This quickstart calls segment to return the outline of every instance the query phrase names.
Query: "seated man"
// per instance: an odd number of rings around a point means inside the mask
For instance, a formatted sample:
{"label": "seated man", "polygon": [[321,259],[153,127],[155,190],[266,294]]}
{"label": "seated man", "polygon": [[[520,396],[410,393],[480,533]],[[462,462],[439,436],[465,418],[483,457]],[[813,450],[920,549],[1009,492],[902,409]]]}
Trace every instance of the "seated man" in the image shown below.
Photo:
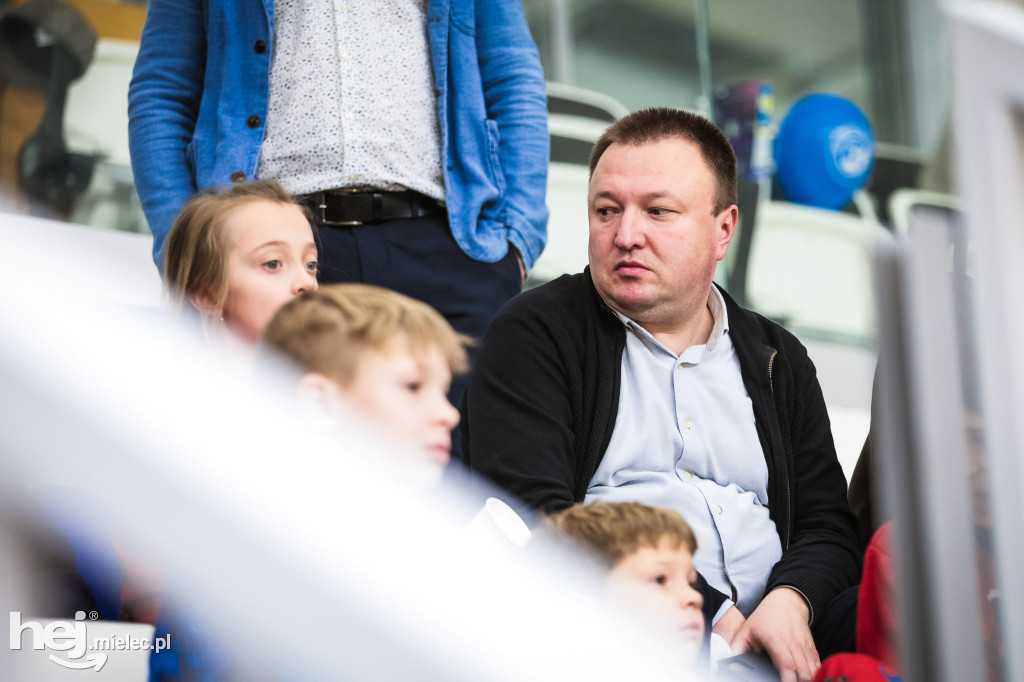
{"label": "seated man", "polygon": [[[581,501],[632,501],[675,509],[693,526],[698,541],[697,568],[713,587],[731,597],[748,620],[721,618],[714,626],[738,654],[750,648],[767,652],[785,679],[810,679],[819,664],[818,648],[824,656],[851,643],[854,625],[828,608],[834,598],[858,582],[859,562],[854,521],[845,500],[846,482],[837,460],[824,403],[813,365],[798,340],[779,326],[741,307],[712,283],[717,262],[723,259],[737,223],[735,154],[726,138],[706,119],[681,111],[660,108],[637,112],[613,124],[597,142],[591,156],[589,269],[526,292],[506,305],[485,335],[463,409],[464,460],[468,467],[537,509],[554,512]],[[842,599],[852,619],[856,600]]]}

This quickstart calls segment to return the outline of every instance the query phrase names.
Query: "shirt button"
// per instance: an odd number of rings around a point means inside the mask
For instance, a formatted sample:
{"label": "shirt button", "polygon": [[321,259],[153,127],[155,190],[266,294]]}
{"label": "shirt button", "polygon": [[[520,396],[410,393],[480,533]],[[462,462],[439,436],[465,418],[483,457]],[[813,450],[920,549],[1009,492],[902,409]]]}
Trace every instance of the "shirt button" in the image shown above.
{"label": "shirt button", "polygon": [[716,513],[720,515],[723,513],[723,509],[721,505],[716,505],[715,509]]}
{"label": "shirt button", "polygon": [[684,427],[687,429],[692,429],[694,424],[693,420],[688,418],[684,420]]}
{"label": "shirt button", "polygon": [[236,171],[230,174],[230,180],[234,183],[241,183],[245,182],[246,178],[246,174],[241,171]]}
{"label": "shirt button", "polygon": [[685,471],[685,476],[687,479],[691,479],[693,478],[693,474],[691,472],[687,471]]}
{"label": "shirt button", "polygon": [[350,57],[348,54],[344,54],[341,58],[343,62],[348,62],[350,61]]}
{"label": "shirt button", "polygon": [[732,566],[726,566],[726,570],[727,574],[731,575],[732,574],[731,567]]}
{"label": "shirt button", "polygon": [[261,40],[256,40],[254,46],[254,50],[256,54],[263,54],[266,50],[266,45],[265,41]]}
{"label": "shirt button", "polygon": [[337,7],[338,11],[342,11],[343,12],[347,10],[347,4],[338,2],[340,3],[337,3]]}
{"label": "shirt button", "polygon": [[355,182],[358,178],[357,174],[351,172],[348,176],[348,181],[351,182]]}
{"label": "shirt button", "polygon": [[251,115],[247,120],[247,124],[249,128],[253,128],[254,129],[259,127],[261,123],[260,117],[256,115]]}
{"label": "shirt button", "polygon": [[344,118],[346,121],[350,121],[354,119],[354,114],[351,112],[345,112],[344,114]]}

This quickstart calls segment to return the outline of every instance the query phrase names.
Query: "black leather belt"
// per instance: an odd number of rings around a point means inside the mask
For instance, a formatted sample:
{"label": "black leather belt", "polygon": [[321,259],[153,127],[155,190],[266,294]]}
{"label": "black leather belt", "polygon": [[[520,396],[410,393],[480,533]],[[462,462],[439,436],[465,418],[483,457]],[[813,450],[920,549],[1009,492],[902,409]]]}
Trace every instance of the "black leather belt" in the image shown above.
{"label": "black leather belt", "polygon": [[310,209],[317,223],[332,226],[357,226],[366,223],[373,223],[406,218],[424,217],[441,213],[443,209],[437,201],[415,191],[388,192],[382,191],[365,191],[336,189],[299,196],[298,200]]}

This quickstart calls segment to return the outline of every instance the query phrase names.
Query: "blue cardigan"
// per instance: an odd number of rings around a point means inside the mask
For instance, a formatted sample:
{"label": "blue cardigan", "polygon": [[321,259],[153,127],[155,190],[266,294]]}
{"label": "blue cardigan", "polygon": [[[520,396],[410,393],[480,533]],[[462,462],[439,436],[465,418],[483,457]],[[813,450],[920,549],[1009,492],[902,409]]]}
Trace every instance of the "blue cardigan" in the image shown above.
{"label": "blue cardigan", "polygon": [[[165,239],[181,207],[199,189],[230,182],[233,172],[255,177],[268,105],[271,56],[273,52],[273,0],[151,0],[128,97],[130,151],[137,189],[154,238],[154,261],[161,266]],[[505,256],[510,241],[519,251],[529,269],[545,247],[548,211],[544,203],[549,152],[545,87],[539,57],[518,0],[428,0],[428,34],[436,86],[449,219],[454,238],[465,253],[476,260],[494,262]],[[247,124],[252,115],[260,118],[255,129]]]}

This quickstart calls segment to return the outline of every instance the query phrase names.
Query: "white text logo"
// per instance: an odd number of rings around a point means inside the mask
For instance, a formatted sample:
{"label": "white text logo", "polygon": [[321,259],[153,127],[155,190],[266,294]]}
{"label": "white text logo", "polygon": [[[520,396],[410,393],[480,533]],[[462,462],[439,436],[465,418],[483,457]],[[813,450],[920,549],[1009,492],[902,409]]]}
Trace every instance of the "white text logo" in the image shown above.
{"label": "white text logo", "polygon": [[[90,647],[87,633],[86,614],[80,611],[76,614],[74,622],[60,621],[51,621],[46,624],[31,620],[21,622],[21,612],[10,612],[10,650],[22,650],[25,633],[29,633],[27,645],[36,650],[48,650],[67,653],[65,658],[50,654],[49,659],[64,667],[78,670],[93,669],[98,672],[107,662],[108,655],[101,651],[143,650],[154,649],[158,652],[170,648],[170,635],[149,639],[124,636],[95,637]],[[92,613],[94,619],[98,614]]]}

